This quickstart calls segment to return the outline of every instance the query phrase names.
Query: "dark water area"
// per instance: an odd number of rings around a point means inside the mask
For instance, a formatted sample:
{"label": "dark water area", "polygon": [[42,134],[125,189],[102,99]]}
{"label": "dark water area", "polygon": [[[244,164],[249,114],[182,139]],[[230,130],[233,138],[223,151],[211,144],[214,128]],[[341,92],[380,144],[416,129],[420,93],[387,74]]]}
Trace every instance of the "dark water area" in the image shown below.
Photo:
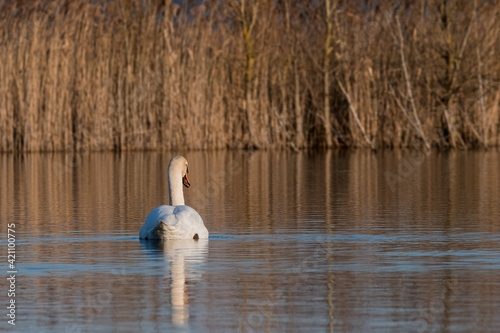
{"label": "dark water area", "polygon": [[[190,188],[184,190],[187,203],[201,214],[210,233],[209,240],[185,240],[156,243],[140,241],[137,234],[150,210],[168,202],[167,168],[169,161],[177,152],[0,155],[0,250],[4,259],[0,265],[2,318],[0,329],[19,332],[171,332],[496,332],[500,326],[500,155],[497,151],[477,152],[420,153],[404,151],[373,153],[364,151],[309,153],[269,152],[183,152],[189,162]],[[15,297],[9,297],[8,225],[15,223]],[[9,301],[15,299],[15,326],[8,324]]]}

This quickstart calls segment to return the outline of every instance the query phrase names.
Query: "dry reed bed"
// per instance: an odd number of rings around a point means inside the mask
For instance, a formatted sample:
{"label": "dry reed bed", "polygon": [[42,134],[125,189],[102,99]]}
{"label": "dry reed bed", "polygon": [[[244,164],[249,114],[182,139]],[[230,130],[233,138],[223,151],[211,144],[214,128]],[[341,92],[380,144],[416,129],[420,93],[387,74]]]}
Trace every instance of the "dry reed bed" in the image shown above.
{"label": "dry reed bed", "polygon": [[385,1],[378,6],[353,0],[283,1],[206,1],[201,5],[176,5],[169,1],[61,1],[6,1],[0,10],[0,151],[187,149],[214,149],[256,147],[285,147],[294,148],[345,146],[352,147],[448,147],[465,148],[498,145],[500,136],[500,58],[498,54],[500,39],[500,5],[493,1]]}

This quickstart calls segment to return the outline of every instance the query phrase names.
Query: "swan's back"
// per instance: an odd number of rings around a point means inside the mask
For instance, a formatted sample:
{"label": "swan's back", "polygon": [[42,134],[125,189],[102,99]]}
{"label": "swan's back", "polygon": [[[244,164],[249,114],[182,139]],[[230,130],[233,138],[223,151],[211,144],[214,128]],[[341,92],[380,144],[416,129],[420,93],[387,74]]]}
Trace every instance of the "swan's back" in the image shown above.
{"label": "swan's back", "polygon": [[189,239],[208,238],[208,231],[204,225],[202,218],[193,208],[184,205],[174,206],[163,205],[158,207],[149,213],[145,222],[140,231],[140,239]]}

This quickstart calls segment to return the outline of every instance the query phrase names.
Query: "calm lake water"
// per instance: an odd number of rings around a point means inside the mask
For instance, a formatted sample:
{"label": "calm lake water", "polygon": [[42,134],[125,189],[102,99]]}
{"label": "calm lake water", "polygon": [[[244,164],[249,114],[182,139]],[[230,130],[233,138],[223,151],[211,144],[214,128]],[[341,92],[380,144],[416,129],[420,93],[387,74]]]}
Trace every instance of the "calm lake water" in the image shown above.
{"label": "calm lake water", "polygon": [[[0,203],[2,267],[1,302],[2,308],[0,328],[21,332],[185,332],[496,332],[500,325],[500,155],[497,151],[483,152],[417,153],[392,151],[377,153],[357,151],[313,153],[272,152],[190,152],[184,154],[189,162],[191,188],[184,191],[187,203],[199,212],[210,232],[209,240],[171,241],[161,244],[138,241],[138,232],[150,210],[168,202],[167,168],[169,161],[177,152],[0,155]],[[16,248],[16,326],[8,325],[7,226],[15,222]]]}

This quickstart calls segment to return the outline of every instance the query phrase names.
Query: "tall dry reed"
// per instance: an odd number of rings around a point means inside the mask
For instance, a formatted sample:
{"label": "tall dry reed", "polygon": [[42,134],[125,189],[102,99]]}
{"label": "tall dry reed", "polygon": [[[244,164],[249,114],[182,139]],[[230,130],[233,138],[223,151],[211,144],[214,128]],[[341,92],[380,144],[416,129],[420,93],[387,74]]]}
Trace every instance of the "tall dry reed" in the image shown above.
{"label": "tall dry reed", "polygon": [[295,149],[311,147],[443,147],[466,148],[498,145],[500,136],[500,59],[498,55],[500,43],[500,5],[493,1],[455,1],[433,0],[424,2],[332,0],[317,1],[265,0],[186,1],[180,6],[169,1],[123,0],[99,1],[59,1],[3,1],[0,9],[0,151],[191,149],[204,149],[289,147]]}

